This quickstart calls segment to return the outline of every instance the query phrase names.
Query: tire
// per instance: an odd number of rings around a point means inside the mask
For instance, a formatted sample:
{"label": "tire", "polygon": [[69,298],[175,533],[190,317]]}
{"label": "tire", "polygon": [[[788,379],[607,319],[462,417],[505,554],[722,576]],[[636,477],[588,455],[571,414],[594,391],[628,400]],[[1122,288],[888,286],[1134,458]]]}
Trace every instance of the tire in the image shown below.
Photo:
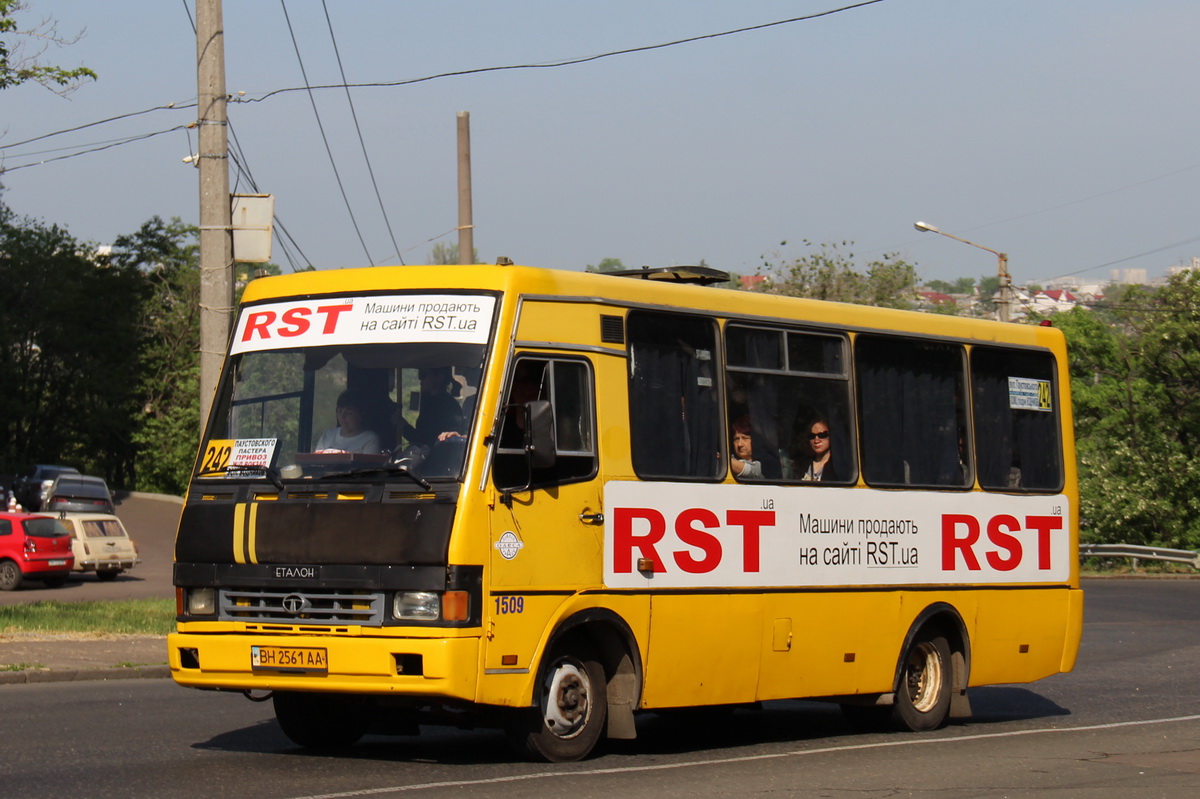
{"label": "tire", "polygon": [[950,702],[952,675],[951,651],[946,638],[940,635],[930,636],[923,635],[913,640],[905,654],[893,710],[894,719],[902,728],[917,732],[933,730],[942,726],[947,720]]}
{"label": "tire", "polygon": [[510,738],[520,753],[543,762],[569,762],[583,759],[590,754],[599,740],[605,724],[607,709],[607,694],[604,670],[592,648],[582,641],[560,644],[543,663],[537,686],[536,706],[531,710],[518,712],[509,729]]}
{"label": "tire", "polygon": [[23,575],[18,564],[10,560],[0,561],[0,590],[5,591],[12,591],[17,589],[21,586],[23,579]]}
{"label": "tire", "polygon": [[48,577],[43,579],[44,585],[49,588],[60,588],[66,583],[68,578],[67,575],[56,575],[58,576]]}
{"label": "tire", "polygon": [[345,749],[356,743],[365,733],[370,721],[369,706],[362,697],[350,695],[282,692],[276,691],[273,695],[273,703],[276,717],[285,735],[296,744],[302,747],[325,750]]}
{"label": "tire", "polygon": [[122,570],[98,570],[96,573],[96,579],[103,582],[107,582],[115,580]]}

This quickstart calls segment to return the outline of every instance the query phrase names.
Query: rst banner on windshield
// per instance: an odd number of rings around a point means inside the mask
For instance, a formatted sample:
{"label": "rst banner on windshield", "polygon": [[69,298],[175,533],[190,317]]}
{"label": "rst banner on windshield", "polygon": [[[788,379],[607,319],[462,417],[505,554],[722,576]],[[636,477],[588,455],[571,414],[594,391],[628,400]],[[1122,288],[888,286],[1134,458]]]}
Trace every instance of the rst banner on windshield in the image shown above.
{"label": "rst banner on windshield", "polygon": [[242,308],[231,345],[231,354],[285,348],[361,344],[434,342],[486,344],[495,305],[495,297],[483,295],[404,295],[322,298],[261,304]]}

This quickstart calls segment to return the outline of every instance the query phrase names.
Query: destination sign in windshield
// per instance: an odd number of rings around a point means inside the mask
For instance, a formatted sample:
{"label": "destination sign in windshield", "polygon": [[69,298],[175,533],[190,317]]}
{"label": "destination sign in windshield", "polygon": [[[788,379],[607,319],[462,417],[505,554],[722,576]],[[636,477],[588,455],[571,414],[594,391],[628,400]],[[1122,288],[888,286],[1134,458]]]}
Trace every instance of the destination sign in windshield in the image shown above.
{"label": "destination sign in windshield", "polygon": [[406,295],[324,298],[263,304],[242,309],[231,346],[231,353],[300,347],[358,344],[440,342],[482,344],[487,342],[496,299],[485,295]]}

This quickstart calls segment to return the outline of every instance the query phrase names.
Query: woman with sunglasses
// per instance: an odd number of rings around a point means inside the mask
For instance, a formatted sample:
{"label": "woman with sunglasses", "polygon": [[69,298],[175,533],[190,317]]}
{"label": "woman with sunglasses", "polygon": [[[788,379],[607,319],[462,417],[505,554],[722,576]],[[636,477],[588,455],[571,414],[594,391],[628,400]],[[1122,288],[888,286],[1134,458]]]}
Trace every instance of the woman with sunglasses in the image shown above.
{"label": "woman with sunglasses", "polygon": [[801,428],[800,448],[804,456],[797,460],[802,466],[807,460],[807,465],[800,479],[804,481],[827,482],[836,482],[838,478],[831,460],[831,447],[830,426],[824,417],[817,417]]}

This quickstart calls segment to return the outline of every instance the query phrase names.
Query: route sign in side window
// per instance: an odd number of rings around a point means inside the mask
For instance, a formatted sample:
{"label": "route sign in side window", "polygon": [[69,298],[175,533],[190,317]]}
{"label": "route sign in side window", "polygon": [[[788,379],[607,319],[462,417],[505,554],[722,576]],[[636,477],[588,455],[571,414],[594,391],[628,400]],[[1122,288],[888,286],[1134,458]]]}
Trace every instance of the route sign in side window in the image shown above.
{"label": "route sign in side window", "polygon": [[1013,350],[990,347],[974,347],[971,353],[971,366],[977,465],[980,485],[986,489],[1005,491],[1059,491],[1063,484],[1060,408],[1056,389],[1054,356],[1047,352]]}

